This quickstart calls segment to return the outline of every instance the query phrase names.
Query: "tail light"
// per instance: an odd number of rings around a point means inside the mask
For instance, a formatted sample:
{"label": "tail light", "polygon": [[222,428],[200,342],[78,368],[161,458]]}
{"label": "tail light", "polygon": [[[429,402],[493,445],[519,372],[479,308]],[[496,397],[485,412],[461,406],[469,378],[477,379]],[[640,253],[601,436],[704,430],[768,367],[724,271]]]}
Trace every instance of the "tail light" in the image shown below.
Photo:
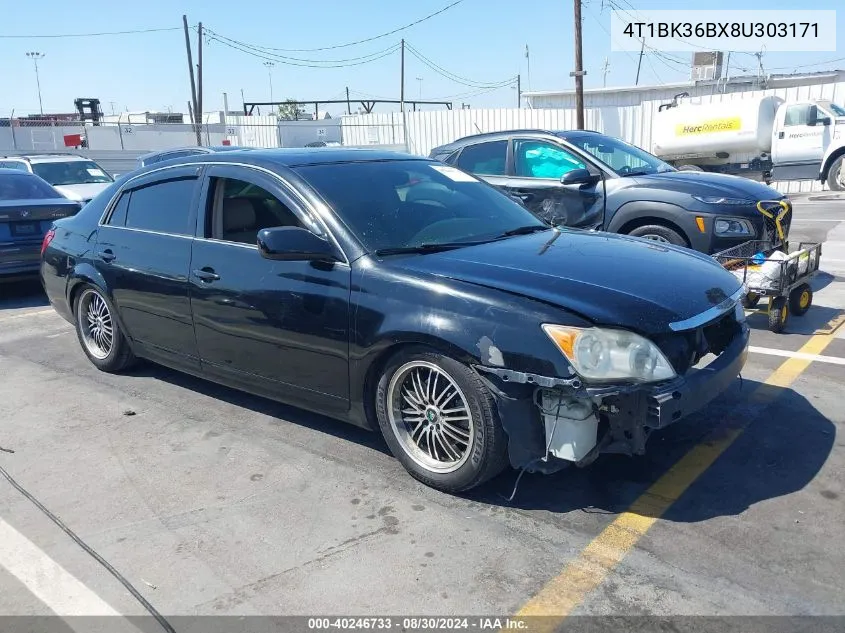
{"label": "tail light", "polygon": [[41,246],[41,255],[43,255],[46,249],[51,242],[55,235],[55,230],[50,228],[44,236]]}

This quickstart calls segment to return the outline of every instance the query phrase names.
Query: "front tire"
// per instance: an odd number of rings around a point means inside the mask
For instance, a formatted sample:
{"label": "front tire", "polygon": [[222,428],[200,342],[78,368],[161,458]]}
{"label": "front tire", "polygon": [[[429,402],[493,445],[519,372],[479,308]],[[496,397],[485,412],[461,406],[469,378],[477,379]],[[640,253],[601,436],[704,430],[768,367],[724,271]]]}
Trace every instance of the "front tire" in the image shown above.
{"label": "front tire", "polygon": [[787,298],[778,296],[772,299],[769,306],[768,319],[769,330],[775,333],[780,333],[784,331],[788,320],[789,310]]}
{"label": "front tire", "polygon": [[635,237],[640,237],[662,243],[667,243],[679,246],[688,247],[688,242],[684,237],[674,230],[663,225],[646,225],[635,228],[628,234]]}
{"label": "front tire", "polygon": [[376,409],[379,426],[392,453],[412,476],[427,485],[443,491],[453,493],[471,489],[499,474],[507,466],[507,441],[493,396],[474,372],[454,359],[438,353],[418,349],[399,352],[389,361],[380,378],[376,392]]}
{"label": "front tire", "polygon": [[114,316],[115,312],[113,305],[99,289],[89,285],[84,287],[78,295],[74,304],[74,313],[77,336],[84,353],[95,366],[102,371],[112,373],[119,372],[129,367],[136,360]]}
{"label": "front tire", "polygon": [[835,160],[828,171],[827,180],[828,187],[832,191],[840,191],[845,190],[845,173],[842,173],[843,163],[845,156],[841,156]]}

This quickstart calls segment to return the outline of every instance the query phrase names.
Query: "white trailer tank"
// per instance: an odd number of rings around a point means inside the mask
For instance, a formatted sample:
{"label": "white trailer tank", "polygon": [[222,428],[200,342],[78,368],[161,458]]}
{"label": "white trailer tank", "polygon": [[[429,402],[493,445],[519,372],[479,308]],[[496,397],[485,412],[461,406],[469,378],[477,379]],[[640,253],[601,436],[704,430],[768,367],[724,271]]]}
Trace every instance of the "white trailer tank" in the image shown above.
{"label": "white trailer tank", "polygon": [[732,154],[767,154],[771,152],[773,131],[776,112],[783,100],[774,96],[710,103],[684,103],[658,111],[653,122],[653,154],[666,159],[701,156],[717,156],[725,160]]}

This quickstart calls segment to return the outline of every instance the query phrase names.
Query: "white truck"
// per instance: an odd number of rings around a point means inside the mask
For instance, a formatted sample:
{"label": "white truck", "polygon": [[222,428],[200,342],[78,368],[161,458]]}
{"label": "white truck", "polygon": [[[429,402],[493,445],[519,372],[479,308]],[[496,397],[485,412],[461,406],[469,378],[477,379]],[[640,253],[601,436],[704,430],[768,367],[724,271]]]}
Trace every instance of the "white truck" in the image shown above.
{"label": "white truck", "polygon": [[845,108],[829,100],[786,101],[776,96],[712,103],[693,103],[681,100],[688,94],[684,93],[675,96],[672,102],[660,105],[653,121],[653,154],[681,169],[731,173],[759,177],[766,181],[818,179],[826,183],[831,190],[845,190],[845,171],[842,167],[845,156]]}

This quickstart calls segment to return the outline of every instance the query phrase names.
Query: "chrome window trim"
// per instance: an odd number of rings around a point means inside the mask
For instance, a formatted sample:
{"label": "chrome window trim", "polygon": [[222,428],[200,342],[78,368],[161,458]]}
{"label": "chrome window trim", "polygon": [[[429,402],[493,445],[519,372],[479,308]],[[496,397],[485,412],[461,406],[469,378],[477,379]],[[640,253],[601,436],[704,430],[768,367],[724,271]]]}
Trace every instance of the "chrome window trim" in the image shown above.
{"label": "chrome window trim", "polygon": [[744,284],[732,295],[718,304],[699,314],[684,320],[670,323],[669,326],[672,331],[682,331],[697,328],[713,320],[735,308],[736,303],[747,293]]}
{"label": "chrome window trim", "polygon": [[182,234],[165,232],[148,229],[143,229],[131,227],[110,225],[99,225],[115,230],[120,230],[157,235],[187,239],[194,239],[193,235]]}
{"label": "chrome window trim", "polygon": [[[211,240],[194,236],[187,236],[127,227],[114,227],[104,223],[109,216],[116,202],[125,190],[132,187],[132,182],[153,174],[171,169],[178,169],[188,167],[195,167],[199,170],[205,166],[227,166],[242,167],[261,172],[275,179],[281,186],[285,192],[311,216],[315,219],[322,231],[324,236],[328,237],[343,258],[343,263],[349,266],[350,260],[338,241],[321,217],[312,208],[308,201],[280,175],[269,169],[259,166],[244,163],[220,160],[222,161],[210,161],[194,162],[158,167],[132,177],[122,184],[109,201],[98,223],[98,227],[106,226],[164,235],[173,235],[229,244],[234,244],[223,240]],[[201,173],[197,173],[197,180],[202,183]]]}

